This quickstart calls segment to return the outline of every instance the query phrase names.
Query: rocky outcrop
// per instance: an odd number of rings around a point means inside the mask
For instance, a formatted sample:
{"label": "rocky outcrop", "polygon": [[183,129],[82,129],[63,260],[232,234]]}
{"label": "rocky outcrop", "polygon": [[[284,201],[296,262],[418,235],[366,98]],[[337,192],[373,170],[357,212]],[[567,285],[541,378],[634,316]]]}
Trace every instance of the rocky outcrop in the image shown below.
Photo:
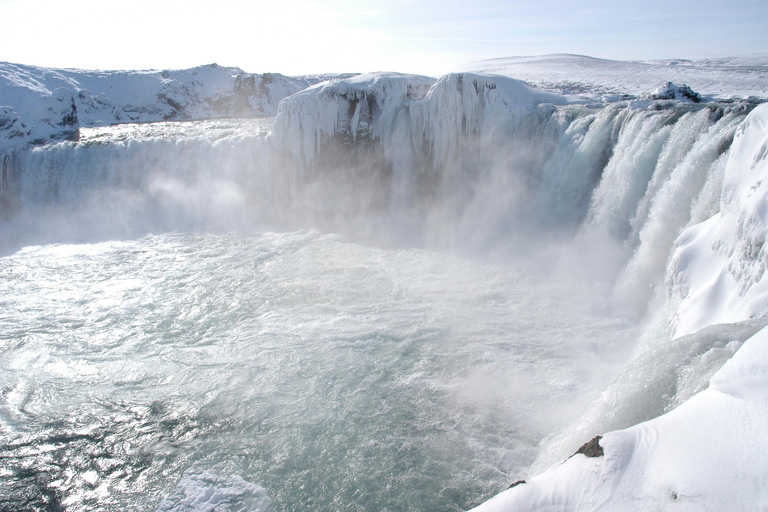
{"label": "rocky outcrop", "polygon": [[687,102],[698,103],[703,101],[702,95],[694,91],[688,86],[684,84],[678,85],[668,81],[667,83],[644,95],[647,99],[660,100],[675,100]]}

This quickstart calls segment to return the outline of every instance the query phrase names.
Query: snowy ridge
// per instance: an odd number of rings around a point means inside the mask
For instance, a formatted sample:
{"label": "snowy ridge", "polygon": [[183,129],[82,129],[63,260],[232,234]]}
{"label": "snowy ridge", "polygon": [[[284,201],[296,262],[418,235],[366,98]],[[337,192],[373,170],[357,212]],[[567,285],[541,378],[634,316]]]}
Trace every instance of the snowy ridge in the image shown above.
{"label": "snowy ridge", "polygon": [[0,62],[0,148],[10,145],[15,146],[34,140],[65,136],[80,127],[132,122],[274,115],[280,100],[311,85],[336,76],[331,75],[288,77],[276,73],[250,74],[236,68],[223,67],[215,64],[184,70],[144,71],[93,71],[53,69]]}
{"label": "snowy ridge", "polygon": [[768,55],[726,59],[712,59],[697,61],[674,60],[639,62],[609,60],[577,55],[556,54],[551,55],[524,57],[511,57],[480,61],[460,66],[455,70],[498,74],[524,80],[538,87],[555,90],[567,94],[581,95],[601,101],[615,101],[625,95],[640,96],[668,82],[680,85],[685,84],[704,96],[720,100],[753,97],[768,99]]}

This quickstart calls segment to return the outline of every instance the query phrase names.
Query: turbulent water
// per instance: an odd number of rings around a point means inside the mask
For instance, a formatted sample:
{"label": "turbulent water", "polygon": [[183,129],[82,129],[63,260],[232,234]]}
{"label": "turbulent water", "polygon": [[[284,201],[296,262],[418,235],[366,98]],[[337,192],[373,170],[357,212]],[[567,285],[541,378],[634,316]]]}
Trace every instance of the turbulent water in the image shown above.
{"label": "turbulent water", "polygon": [[[539,139],[539,148],[512,162],[524,171],[506,176],[497,164],[465,181],[444,182],[426,203],[404,207],[397,177],[385,176],[393,208],[336,208],[355,192],[338,184],[339,175],[302,184],[302,174],[278,167],[266,133],[271,120],[235,120],[137,125],[81,130],[80,140],[15,152],[6,168],[0,266],[0,510],[462,510],[479,503],[518,479],[537,457],[539,441],[575,416],[591,393],[602,388],[630,357],[641,329],[637,322],[652,302],[674,237],[683,226],[716,212],[717,178],[734,131],[746,112],[712,109],[641,111],[566,107],[526,120],[516,135]],[[531,237],[533,225],[553,236]]]}
{"label": "turbulent water", "polygon": [[629,332],[625,323],[599,319],[563,300],[556,290],[528,267],[502,268],[418,250],[383,250],[342,242],[338,237],[311,232],[212,235],[167,234],[127,241],[28,248],[2,260],[4,451],[33,473],[16,484],[31,486],[44,475],[73,508],[152,506],[171,490],[184,469],[197,465],[239,475],[264,487],[281,510],[446,510],[466,507],[502,488],[515,473],[533,460],[535,443],[553,426],[552,409],[564,407],[590,383],[590,371],[606,342],[616,344]]}

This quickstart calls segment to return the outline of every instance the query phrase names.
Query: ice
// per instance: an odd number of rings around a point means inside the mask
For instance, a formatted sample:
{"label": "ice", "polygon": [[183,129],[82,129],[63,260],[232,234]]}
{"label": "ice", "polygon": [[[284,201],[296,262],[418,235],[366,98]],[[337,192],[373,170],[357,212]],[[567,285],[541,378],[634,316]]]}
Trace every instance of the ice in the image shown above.
{"label": "ice", "polygon": [[739,126],[724,172],[719,213],[702,223],[692,226],[680,236],[667,271],[670,295],[677,313],[674,320],[677,335],[691,333],[708,325],[764,317],[768,311],[768,293],[763,277],[766,265],[765,240],[768,233],[768,218],[765,206],[768,200],[766,188],[763,184],[768,174],[768,106],[760,106]]}

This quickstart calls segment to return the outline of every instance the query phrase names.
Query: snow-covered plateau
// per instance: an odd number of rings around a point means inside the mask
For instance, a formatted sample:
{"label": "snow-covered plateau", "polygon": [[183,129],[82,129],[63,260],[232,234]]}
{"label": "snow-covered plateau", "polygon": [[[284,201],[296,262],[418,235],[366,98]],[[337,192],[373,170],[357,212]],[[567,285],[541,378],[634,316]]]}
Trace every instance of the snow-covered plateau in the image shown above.
{"label": "snow-covered plateau", "polygon": [[619,62],[569,55],[499,59],[472,63],[440,78],[390,72],[293,78],[212,66],[168,72],[90,72],[0,64],[0,335],[4,359],[0,364],[0,510],[413,510],[540,511],[655,510],[768,511],[768,284],[762,282],[768,261],[768,57],[697,61]]}
{"label": "snow-covered plateau", "polygon": [[321,75],[288,77],[275,73],[251,74],[238,69],[213,64],[185,70],[145,71],[90,71],[54,69],[0,62],[0,148],[53,138],[75,137],[80,127],[102,126],[131,122],[148,122],[233,117],[273,116],[281,99],[316,83],[345,75]]}

